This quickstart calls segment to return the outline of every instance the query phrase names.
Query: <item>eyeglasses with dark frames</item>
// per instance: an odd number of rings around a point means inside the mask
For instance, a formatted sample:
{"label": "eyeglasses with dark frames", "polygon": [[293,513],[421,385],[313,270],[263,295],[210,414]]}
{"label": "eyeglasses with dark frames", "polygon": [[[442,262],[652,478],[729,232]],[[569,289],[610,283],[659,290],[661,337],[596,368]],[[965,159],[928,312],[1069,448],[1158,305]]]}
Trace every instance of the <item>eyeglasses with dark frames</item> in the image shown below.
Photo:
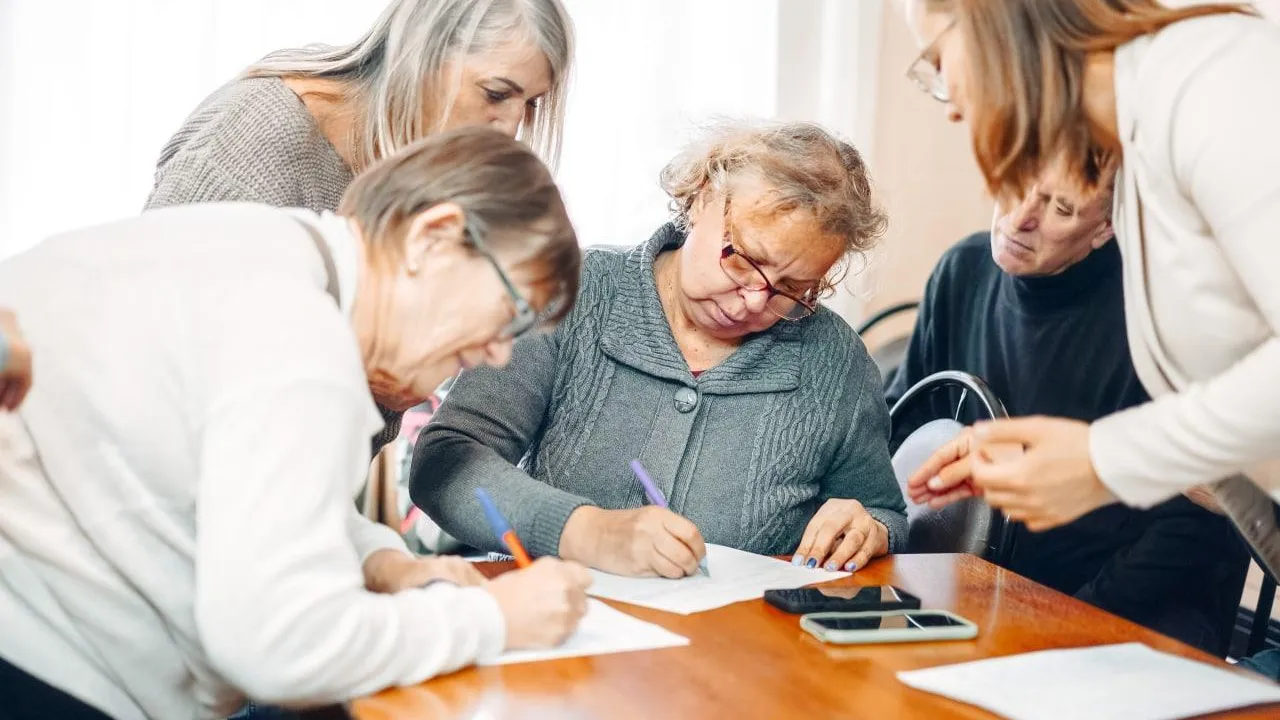
{"label": "eyeglasses with dark frames", "polygon": [[783,320],[796,321],[809,317],[817,310],[821,286],[816,286],[798,294],[793,294],[778,288],[770,281],[762,268],[733,244],[731,233],[731,198],[726,191],[724,203],[724,233],[720,264],[723,272],[741,288],[754,291],[767,291],[766,309]]}

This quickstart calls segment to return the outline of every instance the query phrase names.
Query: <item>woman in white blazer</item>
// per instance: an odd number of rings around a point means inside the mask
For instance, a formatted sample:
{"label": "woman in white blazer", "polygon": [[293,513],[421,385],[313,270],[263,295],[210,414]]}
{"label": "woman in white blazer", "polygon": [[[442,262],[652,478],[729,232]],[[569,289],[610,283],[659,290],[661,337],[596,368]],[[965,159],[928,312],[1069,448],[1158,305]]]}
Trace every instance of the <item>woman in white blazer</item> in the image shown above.
{"label": "woman in white blazer", "polygon": [[486,584],[463,560],[414,559],[394,530],[365,521],[352,502],[368,471],[368,440],[382,425],[371,392],[418,401],[462,366],[506,363],[515,337],[563,314],[576,294],[581,252],[549,171],[525,146],[492,129],[443,132],[371,167],[351,184],[337,214],[245,204],[197,204],[57,236],[0,265],[0,305],[19,313],[37,364],[38,381],[18,414],[0,413],[0,681],[4,717],[220,718],[251,700],[289,706],[341,701],[392,685],[412,684],[515,647],[554,645],[572,631],[585,611],[586,570],[552,559]]}
{"label": "woman in white blazer", "polygon": [[[1085,186],[1096,181],[1108,166],[1119,164],[1114,222],[1125,260],[1126,317],[1133,363],[1154,401],[1088,424],[1049,417],[989,423],[942,449],[912,480],[914,498],[938,504],[976,492],[1034,530],[1055,527],[1115,500],[1142,507],[1240,473],[1280,497],[1280,150],[1280,28],[1238,7],[1220,4],[1166,7],[1152,0],[909,0],[907,13],[923,52],[908,74],[946,105],[951,120],[969,122],[976,157],[991,191],[999,197],[1018,197],[1047,163],[1064,159]],[[1004,442],[1024,446],[1024,453],[974,452]]]}

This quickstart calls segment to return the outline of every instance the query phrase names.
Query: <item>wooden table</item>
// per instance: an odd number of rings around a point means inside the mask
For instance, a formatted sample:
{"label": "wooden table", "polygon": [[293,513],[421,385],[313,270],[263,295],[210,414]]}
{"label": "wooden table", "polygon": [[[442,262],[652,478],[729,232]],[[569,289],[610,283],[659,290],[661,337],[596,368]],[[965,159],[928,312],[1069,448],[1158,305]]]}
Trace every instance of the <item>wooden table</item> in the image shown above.
{"label": "wooden table", "polygon": [[[410,688],[395,689],[351,703],[350,711],[357,720],[508,718],[642,719],[725,718],[994,718],[990,713],[902,685],[895,672],[1029,651],[1139,641],[1156,649],[1221,665],[1226,664],[1191,647],[1104,612],[970,555],[906,555],[884,558],[837,584],[898,586],[921,597],[924,607],[951,610],[980,625],[977,640],[876,646],[831,646],[818,642],[798,627],[798,619],[757,600],[687,616],[612,603],[641,619],[661,625],[692,640],[687,647],[467,670]],[[1280,705],[1212,716],[1218,718],[1274,718],[1280,716]],[[505,564],[483,568],[490,575],[507,570]]]}

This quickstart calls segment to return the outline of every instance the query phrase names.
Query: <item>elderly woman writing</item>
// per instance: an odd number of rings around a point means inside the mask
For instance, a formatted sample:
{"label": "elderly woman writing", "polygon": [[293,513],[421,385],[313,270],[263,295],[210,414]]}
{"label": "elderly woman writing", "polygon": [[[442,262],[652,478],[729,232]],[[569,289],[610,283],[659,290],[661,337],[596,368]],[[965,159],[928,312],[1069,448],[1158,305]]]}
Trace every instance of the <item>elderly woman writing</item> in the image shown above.
{"label": "elderly woman writing", "polygon": [[392,685],[415,683],[513,647],[551,645],[565,638],[585,611],[585,570],[549,559],[485,585],[462,561],[414,560],[394,532],[358,516],[351,502],[368,469],[368,437],[382,425],[369,390],[371,377],[396,394],[423,395],[461,367],[506,363],[514,339],[570,308],[578,283],[580,250],[547,167],[518,142],[490,129],[444,132],[373,166],[352,184],[337,215],[248,204],[211,204],[172,209],[56,237],[0,265],[0,304],[20,312],[42,376],[19,415],[0,414],[0,674],[8,717],[220,717],[250,699],[287,706],[337,701]]}
{"label": "elderly woman writing", "polygon": [[[574,310],[556,331],[517,343],[512,362],[503,370],[479,369],[463,374],[417,445],[411,484],[413,497],[449,534],[480,547],[496,547],[470,497],[474,487],[487,487],[535,554],[556,555],[615,573],[675,577],[694,573],[708,541],[763,554],[793,553],[797,563],[853,569],[888,551],[905,535],[904,505],[887,453],[888,420],[877,369],[849,325],[818,304],[843,259],[869,249],[886,222],[872,202],[866,169],[857,150],[812,124],[760,125],[724,124],[687,149],[664,170],[662,180],[679,216],[634,249],[594,249],[585,255],[582,290]],[[648,505],[627,464],[641,459],[670,503],[670,510]]]}

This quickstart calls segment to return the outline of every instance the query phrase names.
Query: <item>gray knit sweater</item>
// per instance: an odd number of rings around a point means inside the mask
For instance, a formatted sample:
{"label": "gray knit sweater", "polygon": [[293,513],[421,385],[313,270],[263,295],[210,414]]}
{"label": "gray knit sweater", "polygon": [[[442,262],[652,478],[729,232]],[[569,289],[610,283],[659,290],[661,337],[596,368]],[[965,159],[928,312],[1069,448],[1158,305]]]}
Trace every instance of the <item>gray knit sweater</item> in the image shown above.
{"label": "gray knit sweater", "polygon": [[[144,209],[205,202],[252,202],[275,206],[308,208],[316,212],[336,210],[353,175],[297,95],[277,78],[240,79],[223,86],[198,106],[163,148],[156,168],[155,185]],[[373,439],[373,453],[398,436],[402,414],[379,407],[387,426]]]}
{"label": "gray knit sweater", "polygon": [[749,339],[727,360],[694,379],[674,340],[657,295],[652,263],[658,253],[682,244],[685,236],[669,224],[635,249],[591,249],[585,255],[581,290],[576,307],[553,333],[532,336],[517,343],[510,365],[503,369],[480,368],[463,374],[418,442],[411,472],[411,496],[443,529],[464,542],[482,548],[499,548],[472,491],[485,486],[533,553],[555,555],[569,513],[587,503],[606,508],[635,508],[646,500],[627,463],[639,457],[666,496],[672,509],[694,521],[707,541],[765,554],[792,553],[819,504],[830,498],[856,498],[889,529],[891,547],[898,550],[906,538],[905,504],[891,466],[887,443],[889,424],[878,372],[860,339],[842,319],[825,309],[800,323],[783,322]]}

